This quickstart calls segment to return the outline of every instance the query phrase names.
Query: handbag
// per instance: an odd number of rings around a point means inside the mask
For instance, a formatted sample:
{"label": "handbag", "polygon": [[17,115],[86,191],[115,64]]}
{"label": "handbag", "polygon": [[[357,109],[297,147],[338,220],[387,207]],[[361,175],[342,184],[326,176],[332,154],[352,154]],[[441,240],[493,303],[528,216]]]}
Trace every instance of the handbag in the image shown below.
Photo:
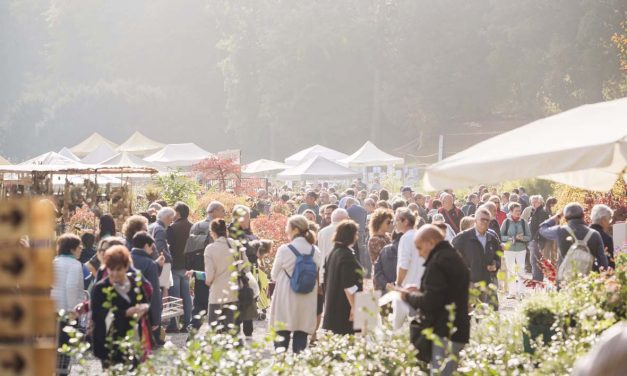
{"label": "handbag", "polygon": [[428,363],[431,362],[432,356],[432,350],[433,342],[425,336],[422,332],[426,328],[423,323],[416,320],[412,320],[410,324],[410,341],[414,346],[418,352],[417,356],[418,360]]}

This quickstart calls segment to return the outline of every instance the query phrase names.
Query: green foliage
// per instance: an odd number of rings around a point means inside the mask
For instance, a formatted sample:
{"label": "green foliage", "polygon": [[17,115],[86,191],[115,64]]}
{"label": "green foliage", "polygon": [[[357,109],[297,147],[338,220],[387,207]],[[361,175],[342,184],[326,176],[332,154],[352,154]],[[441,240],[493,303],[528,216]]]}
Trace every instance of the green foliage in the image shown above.
{"label": "green foliage", "polygon": [[166,201],[169,205],[173,205],[178,201],[182,201],[191,207],[195,207],[197,201],[197,197],[201,189],[198,183],[184,174],[180,170],[176,170],[163,175],[158,175],[154,178],[154,182],[161,192],[161,198]]}
{"label": "green foliage", "polygon": [[515,188],[524,187],[526,191],[529,195],[537,194],[542,195],[545,200],[554,194],[554,183],[547,180],[541,179],[537,179],[533,178],[531,179],[523,179],[506,182],[500,184],[497,188],[499,192],[511,192]]}

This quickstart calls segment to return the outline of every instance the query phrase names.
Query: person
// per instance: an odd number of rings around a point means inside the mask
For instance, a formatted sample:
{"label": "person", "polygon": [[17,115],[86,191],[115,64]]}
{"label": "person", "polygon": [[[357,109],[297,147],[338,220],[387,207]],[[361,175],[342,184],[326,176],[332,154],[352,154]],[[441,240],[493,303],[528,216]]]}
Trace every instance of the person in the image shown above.
{"label": "person", "polygon": [[[452,375],[456,370],[458,357],[465,344],[469,342],[470,326],[470,317],[468,313],[469,290],[468,288],[470,280],[469,271],[461,256],[449,242],[445,241],[443,233],[436,227],[432,225],[424,225],[415,235],[415,248],[420,254],[420,258],[425,260],[425,269],[419,291],[396,287],[401,293],[402,299],[415,309],[420,311],[422,318],[421,325],[425,328],[432,328],[433,332],[437,339],[432,342],[431,374],[446,375]],[[453,330],[449,327],[450,305],[454,311]]]}
{"label": "person", "polygon": [[172,265],[172,258],[167,238],[167,228],[174,222],[175,212],[171,207],[162,207],[157,214],[157,221],[149,225],[148,231],[155,241],[155,246],[157,251],[153,256],[155,259],[159,256],[163,255],[165,259],[165,262],[160,272],[160,286],[162,290],[162,296],[167,297],[169,288],[173,285],[173,280],[171,271]]}
{"label": "person", "polygon": [[496,215],[497,205],[490,201],[488,201],[479,207],[483,207],[489,211],[491,218],[489,225],[489,229],[493,231],[497,236],[500,241],[500,226],[497,219],[496,220]]}
{"label": "person", "polygon": [[426,222],[431,222],[434,215],[438,214],[438,212],[442,206],[442,202],[438,199],[435,199],[431,201],[431,208],[428,213],[428,221]]}
{"label": "person", "polygon": [[[142,277],[146,279],[153,286],[159,286],[159,264],[154,260],[152,255],[154,251],[154,239],[145,231],[141,231],[134,234],[132,241],[131,260],[134,269],[141,272]],[[161,323],[162,307],[162,302],[160,289],[153,287],[150,303],[149,315],[152,331],[156,331]],[[159,260],[164,262],[164,259]]]}
{"label": "person", "polygon": [[[83,299],[84,294],[83,271],[82,265],[78,260],[81,254],[82,247],[80,238],[73,234],[63,234],[57,240],[57,255],[53,261],[54,281],[51,292],[51,297],[53,300],[57,311],[71,312]],[[70,343],[70,337],[63,329],[70,321],[71,317],[62,317],[59,321],[59,326],[58,347],[60,348]],[[70,355],[60,353],[57,355],[58,369],[58,373],[62,375],[67,375],[70,371]]]}
{"label": "person", "polygon": [[375,191],[379,191],[383,188],[382,187],[380,183],[380,179],[379,177],[375,177],[374,181],[370,188],[371,193],[372,192]]}
{"label": "person", "polygon": [[496,208],[495,212],[493,215],[496,220],[497,220],[499,228],[501,228],[500,227],[507,217],[507,213],[505,213],[502,209],[500,197],[496,195],[492,195],[489,200],[491,202],[495,204]]}
{"label": "person", "polygon": [[501,195],[501,205],[500,210],[506,214],[508,214],[509,210],[510,197],[510,193],[508,192],[503,192]]}
{"label": "person", "polygon": [[574,241],[573,236],[578,240],[583,240],[590,230],[592,233],[587,242],[590,252],[595,258],[595,263],[594,267],[597,271],[601,268],[606,269],[608,266],[608,261],[604,249],[603,241],[600,234],[595,230],[589,228],[584,221],[584,209],[579,203],[573,202],[566,205],[563,210],[563,216],[566,220],[567,224],[563,226],[559,225],[562,213],[558,213],[542,223],[539,228],[540,235],[547,239],[556,241],[559,250],[558,265],[558,269]]}
{"label": "person", "polygon": [[358,232],[359,238],[357,243],[355,244],[354,249],[356,256],[364,268],[366,273],[365,278],[371,278],[372,272],[372,266],[367,248],[367,211],[360,205],[358,200],[354,198],[348,198],[346,202],[346,210],[350,218],[359,225]]}
{"label": "person", "polygon": [[544,209],[543,197],[539,195],[534,195],[530,197],[530,206],[525,209],[526,210],[530,208],[529,227],[531,238],[528,248],[530,255],[530,259],[532,275],[532,279],[536,281],[543,281],[544,277],[540,262],[541,256],[542,258],[541,250],[544,249],[546,240],[540,235],[539,230],[540,224],[547,220],[549,218],[549,214]]}
{"label": "person", "polygon": [[[438,213],[437,213],[433,215],[431,223],[435,225],[441,229],[445,234],[445,240],[450,241],[456,236],[456,233],[451,226],[451,225],[446,222],[445,218],[442,214]],[[461,226],[461,222],[460,220],[460,224]]]}
{"label": "person", "polygon": [[99,218],[99,222],[98,241],[106,238],[110,236],[116,236],[117,234],[116,229],[115,222],[111,214],[104,214]]}
{"label": "person", "polygon": [[611,268],[615,268],[614,255],[614,245],[612,236],[610,234],[612,227],[612,220],[614,213],[612,209],[606,205],[598,204],[591,209],[591,219],[592,223],[590,228],[596,230],[601,236],[605,252],[608,259],[608,266]]}
{"label": "person", "polygon": [[322,191],[319,195],[319,202],[320,206],[328,205],[331,204],[330,197],[329,193],[326,191]]}
{"label": "person", "polygon": [[477,208],[477,206],[479,202],[479,198],[477,194],[476,193],[472,193],[468,196],[468,200],[465,205],[461,209],[465,216],[473,216]]}
{"label": "person", "polygon": [[305,210],[309,209],[313,211],[316,215],[316,223],[320,223],[321,219],[319,215],[319,207],[316,202],[318,198],[318,194],[315,191],[311,190],[306,193],[305,198],[305,202],[300,205],[297,213],[302,215],[305,211]]}
{"label": "person", "polygon": [[[211,244],[214,241],[210,234],[210,224],[213,219],[223,219],[226,214],[224,205],[218,201],[213,201],[208,204],[206,211],[207,215],[205,219],[195,223],[190,230],[190,237],[188,241],[194,237],[200,237],[200,245],[191,248],[197,248],[186,254],[186,269],[197,271],[204,271],[205,267],[204,262],[204,253],[207,245]],[[209,291],[208,286],[201,280],[197,278],[197,273],[191,273],[193,278],[195,279],[194,288],[192,319],[192,327],[197,330],[201,327],[202,323],[200,316],[203,312],[208,313]]]}
{"label": "person", "polygon": [[473,212],[473,216],[464,216],[460,222],[460,232],[462,232],[469,229],[473,227],[475,223],[474,213]]}
{"label": "person", "polygon": [[145,285],[151,286],[150,290],[154,292],[158,287],[153,288],[145,278],[139,277],[131,266],[131,257],[127,248],[119,245],[110,248],[105,252],[104,261],[108,276],[95,285],[91,297],[90,305],[92,312],[93,331],[92,340],[92,348],[95,357],[101,360],[102,368],[107,370],[110,366],[121,363],[136,366],[139,361],[137,356],[128,356],[128,347],[123,345],[128,332],[133,329],[138,333],[144,333],[142,319],[149,310],[151,297],[147,292]]}
{"label": "person", "polygon": [[519,194],[519,203],[520,203],[523,210],[527,207],[530,206],[530,198],[528,194],[526,193],[526,189],[522,186],[518,188]]}
{"label": "person", "polygon": [[368,217],[369,218],[376,208],[376,203],[374,199],[369,197],[364,200],[363,206],[367,213]]}
{"label": "person", "polygon": [[621,376],[627,374],[627,363],[625,360],[627,357],[627,322],[621,321],[604,331],[599,337],[586,355],[576,360],[571,376]]}
{"label": "person", "polygon": [[319,269],[322,263],[322,254],[314,244],[316,240],[313,233],[309,230],[307,220],[301,215],[294,215],[289,218],[286,227],[286,234],[290,240],[289,244],[281,245],[277,250],[271,273],[271,277],[276,283],[270,310],[269,325],[276,330],[279,337],[275,343],[275,348],[279,351],[287,351],[291,340],[293,353],[297,354],[307,347],[307,334],[313,334],[316,328],[316,312],[318,289],[316,284],[310,293],[297,293],[292,290],[290,278],[293,274],[297,259],[294,252],[304,255],[313,255],[313,260]]}
{"label": "person", "polygon": [[450,225],[455,234],[460,233],[460,224],[463,214],[461,210],[454,206],[454,199],[452,195],[447,193],[445,193],[441,196],[442,206],[438,211],[438,213],[443,215],[446,223]]}
{"label": "person", "polygon": [[[236,260],[234,256],[237,251],[237,244],[228,238],[227,225],[223,219],[214,219],[210,224],[210,231],[213,242],[206,247],[204,255],[205,275],[205,283],[209,288],[209,324],[219,333],[225,333],[240,326],[241,318],[237,313],[239,309],[238,302],[238,286],[231,277]],[[248,263],[245,253],[239,252],[244,265]]]}
{"label": "person", "polygon": [[379,199],[383,201],[389,202],[390,198],[389,193],[389,191],[385,189],[380,189],[379,192]]}
{"label": "person", "polygon": [[420,193],[416,193],[415,197],[414,195],[415,202],[418,207],[418,213],[421,218],[425,221],[425,224],[429,219],[428,215],[428,211],[426,205],[426,196]]}
{"label": "person", "polygon": [[383,209],[376,209],[371,216],[369,224],[370,230],[370,237],[368,241],[368,251],[372,266],[374,265],[379,256],[381,249],[388,244],[390,244],[392,240],[389,234],[392,232],[393,213],[389,210]]}
{"label": "person", "polygon": [[500,266],[500,258],[497,253],[502,250],[499,238],[496,233],[489,229],[489,225],[491,218],[489,211],[485,208],[480,207],[475,213],[474,226],[468,229],[463,231],[452,240],[453,247],[459,251],[465,263],[468,267],[470,271],[470,282],[474,284],[483,283],[488,287],[485,291],[481,291],[479,297],[480,301],[491,305],[495,310],[498,309],[498,297],[495,290],[489,287],[490,284],[497,285],[496,274]]}
{"label": "person", "polygon": [[311,210],[309,208],[302,213],[307,219],[309,221],[316,223],[318,215]]}
{"label": "person", "polygon": [[338,207],[337,205],[333,204],[330,204],[326,205],[321,208],[322,214],[322,218],[321,222],[320,227],[321,230],[328,226],[332,223],[332,219],[331,218],[332,214]]}
{"label": "person", "polygon": [[392,242],[382,248],[374,264],[373,281],[375,289],[380,290],[383,294],[387,292],[386,288],[389,283],[393,283],[396,282],[398,257],[398,247],[400,239],[403,234],[395,231],[392,235]]}
{"label": "person", "polygon": [[123,225],[122,230],[125,240],[125,244],[128,249],[132,249],[132,240],[135,234],[140,231],[148,231],[148,221],[145,217],[138,215],[132,215],[126,219]]}
{"label": "person", "polygon": [[553,209],[557,204],[558,200],[554,197],[549,197],[546,202],[545,207],[545,211],[550,215],[548,216],[552,216],[554,215],[554,211]]}
{"label": "person", "polygon": [[358,226],[353,220],[345,220],[338,225],[333,239],[335,246],[326,262],[325,273],[325,308],[323,323],[323,329],[342,335],[354,334],[353,324],[355,311],[355,294],[363,289],[363,283],[362,278],[363,270],[352,249],[358,238]]}
{"label": "person", "polygon": [[524,280],[522,274],[525,269],[525,260],[527,245],[531,239],[531,234],[529,229],[527,223],[520,218],[522,210],[520,204],[516,202],[511,202],[509,206],[509,213],[508,217],[501,226],[501,240],[509,245],[505,250],[504,255],[507,268],[507,280],[512,282],[515,278],[516,283],[509,283],[508,299],[520,298],[524,292]]}
{"label": "person", "polygon": [[106,270],[103,266],[104,254],[107,249],[113,246],[118,245],[126,245],[126,240],[121,237],[109,237],[101,240],[98,244],[97,250],[95,255],[85,264],[88,268],[93,277],[93,282],[96,283],[104,277],[106,276],[105,273]]}
{"label": "person", "polygon": [[83,264],[87,263],[96,253],[94,246],[95,240],[95,236],[90,232],[86,232],[81,235],[82,251],[79,258],[79,263]]}
{"label": "person", "polygon": [[177,202],[173,208],[175,212],[174,222],[167,229],[167,239],[172,257],[172,270],[173,284],[169,290],[169,295],[182,299],[184,312],[183,321],[179,329],[176,326],[176,319],[172,319],[168,328],[168,332],[187,332],[187,328],[191,324],[192,310],[192,300],[189,285],[189,280],[186,276],[185,256],[184,252],[189,237],[192,224],[188,219],[190,211],[189,207],[185,204],[181,202]]}

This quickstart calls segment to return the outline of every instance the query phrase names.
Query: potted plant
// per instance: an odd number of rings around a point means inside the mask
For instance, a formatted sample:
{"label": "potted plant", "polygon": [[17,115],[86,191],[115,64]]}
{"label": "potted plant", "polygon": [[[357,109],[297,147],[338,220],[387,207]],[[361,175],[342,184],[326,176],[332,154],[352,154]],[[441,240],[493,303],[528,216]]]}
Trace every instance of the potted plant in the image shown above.
{"label": "potted plant", "polygon": [[555,333],[552,327],[556,319],[552,300],[549,295],[541,294],[526,303],[523,310],[527,323],[526,327],[523,332],[523,343],[525,352],[533,354],[534,350],[531,345],[538,337],[542,336],[542,343],[546,345],[550,342],[551,338]]}

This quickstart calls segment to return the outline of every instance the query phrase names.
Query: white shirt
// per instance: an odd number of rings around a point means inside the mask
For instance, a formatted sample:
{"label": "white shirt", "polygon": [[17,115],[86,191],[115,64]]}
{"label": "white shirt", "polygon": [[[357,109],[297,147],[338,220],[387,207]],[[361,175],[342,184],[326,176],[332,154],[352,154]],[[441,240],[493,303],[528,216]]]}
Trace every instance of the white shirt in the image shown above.
{"label": "white shirt", "polygon": [[334,247],[334,244],[332,240],[336,230],[337,223],[332,223],[324,228],[320,230],[318,234],[317,241],[318,248],[322,255],[322,265],[320,269],[319,275],[321,284],[323,282],[324,274],[324,265]]}
{"label": "white shirt", "polygon": [[401,282],[402,287],[413,285],[420,287],[421,278],[424,271],[424,264],[425,260],[420,256],[415,246],[414,239],[417,230],[412,229],[403,234],[399,241],[398,250],[397,275],[400,268],[406,269],[407,273],[405,279]]}

